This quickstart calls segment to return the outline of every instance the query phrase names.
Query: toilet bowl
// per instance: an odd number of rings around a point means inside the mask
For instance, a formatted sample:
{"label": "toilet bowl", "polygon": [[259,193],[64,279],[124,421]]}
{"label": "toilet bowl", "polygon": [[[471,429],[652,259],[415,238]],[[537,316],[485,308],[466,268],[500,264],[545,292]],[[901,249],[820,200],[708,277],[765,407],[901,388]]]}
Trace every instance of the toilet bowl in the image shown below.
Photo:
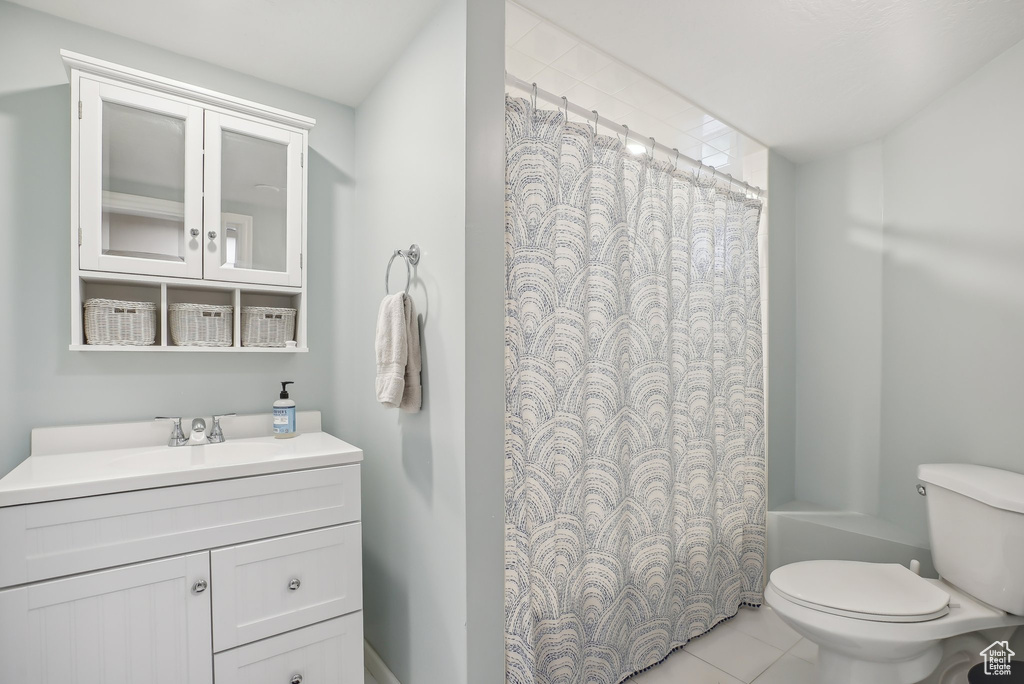
{"label": "toilet bowl", "polygon": [[[912,684],[926,678],[938,665],[942,656],[942,641],[975,631],[1024,625],[1024,616],[1015,616],[981,602],[944,581],[923,579],[899,565],[845,561],[807,561],[782,567],[774,572],[765,592],[765,599],[780,618],[800,634],[818,645],[818,680],[823,684]],[[861,577],[863,581],[836,594],[820,591],[816,595],[821,604],[787,592],[795,578],[792,574],[812,584],[817,576],[826,587],[838,576],[849,578]],[[880,609],[880,595],[908,589],[908,593],[888,609]],[[890,573],[894,569],[904,572],[921,584],[915,588],[906,578]],[[860,593],[870,587],[877,589],[878,593]],[[936,596],[942,603],[936,609]]]}
{"label": "toilet bowl", "polygon": [[943,641],[976,631],[1015,627],[1024,624],[1024,507],[1024,475],[974,465],[944,464],[920,466],[918,476],[926,485],[930,535],[935,565],[942,579],[925,579],[901,565],[852,561],[805,561],[780,567],[772,573],[764,598],[782,620],[803,636],[818,645],[818,681],[822,684],[913,684],[933,673],[943,656]]}

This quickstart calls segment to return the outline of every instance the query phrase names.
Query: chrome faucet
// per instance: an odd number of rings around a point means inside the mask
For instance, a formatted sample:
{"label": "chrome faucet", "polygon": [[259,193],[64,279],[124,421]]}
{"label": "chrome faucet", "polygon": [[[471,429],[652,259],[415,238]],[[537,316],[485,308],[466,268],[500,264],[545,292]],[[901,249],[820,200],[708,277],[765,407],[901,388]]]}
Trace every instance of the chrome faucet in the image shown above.
{"label": "chrome faucet", "polygon": [[191,425],[191,436],[185,437],[181,425],[182,417],[157,417],[156,420],[172,420],[172,431],[167,445],[171,447],[177,447],[191,445],[214,444],[223,443],[225,439],[219,420],[224,417],[235,416],[235,413],[215,415],[212,418],[212,426],[209,437],[205,435],[206,423],[203,418],[195,418]]}
{"label": "chrome faucet", "polygon": [[191,430],[191,434],[188,440],[188,445],[200,445],[210,443],[205,433],[206,427],[205,419],[200,418],[196,418],[192,421]]}

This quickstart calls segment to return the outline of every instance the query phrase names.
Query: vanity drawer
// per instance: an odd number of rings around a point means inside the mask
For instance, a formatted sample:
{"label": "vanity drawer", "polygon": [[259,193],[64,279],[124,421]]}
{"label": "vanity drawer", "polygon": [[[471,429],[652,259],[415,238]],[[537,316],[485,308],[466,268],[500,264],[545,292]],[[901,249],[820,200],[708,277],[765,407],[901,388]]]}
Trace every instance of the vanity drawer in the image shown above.
{"label": "vanity drawer", "polygon": [[213,633],[214,650],[219,651],[356,611],[362,608],[361,524],[352,523],[329,528],[215,550],[211,554],[211,568],[214,624]]}
{"label": "vanity drawer", "polygon": [[18,584],[232,544],[358,520],[360,516],[359,464],[349,465],[176,486],[0,508],[0,537],[5,545],[0,556],[0,587]]}
{"label": "vanity drawer", "polygon": [[363,684],[362,611],[334,619],[216,654],[213,659],[216,684],[290,684],[294,682],[305,684]]}

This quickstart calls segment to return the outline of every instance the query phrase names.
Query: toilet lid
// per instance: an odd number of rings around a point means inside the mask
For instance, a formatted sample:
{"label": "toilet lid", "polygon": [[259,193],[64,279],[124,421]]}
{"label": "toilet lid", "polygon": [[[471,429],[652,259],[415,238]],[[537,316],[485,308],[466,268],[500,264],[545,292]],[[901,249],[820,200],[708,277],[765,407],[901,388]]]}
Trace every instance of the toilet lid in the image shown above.
{"label": "toilet lid", "polygon": [[922,578],[902,565],[851,561],[820,560],[799,562],[783,566],[772,572],[770,580],[775,589],[794,602],[816,610],[860,619],[889,622],[919,622],[938,618],[948,613],[949,594],[934,584]]}

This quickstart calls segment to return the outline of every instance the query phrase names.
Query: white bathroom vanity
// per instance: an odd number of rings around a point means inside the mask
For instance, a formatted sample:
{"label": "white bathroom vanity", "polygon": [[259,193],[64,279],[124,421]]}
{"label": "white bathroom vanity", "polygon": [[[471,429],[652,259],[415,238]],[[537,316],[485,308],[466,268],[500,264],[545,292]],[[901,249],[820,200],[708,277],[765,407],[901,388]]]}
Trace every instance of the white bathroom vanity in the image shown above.
{"label": "white bathroom vanity", "polygon": [[32,454],[0,482],[0,676],[0,681],[65,684],[73,682],[199,684],[363,683],[360,475],[361,450],[322,431],[318,410],[298,413],[299,436],[289,440],[274,439],[267,414],[224,419],[225,443],[177,447],[166,446],[168,424],[156,422],[35,429],[32,434]]}

